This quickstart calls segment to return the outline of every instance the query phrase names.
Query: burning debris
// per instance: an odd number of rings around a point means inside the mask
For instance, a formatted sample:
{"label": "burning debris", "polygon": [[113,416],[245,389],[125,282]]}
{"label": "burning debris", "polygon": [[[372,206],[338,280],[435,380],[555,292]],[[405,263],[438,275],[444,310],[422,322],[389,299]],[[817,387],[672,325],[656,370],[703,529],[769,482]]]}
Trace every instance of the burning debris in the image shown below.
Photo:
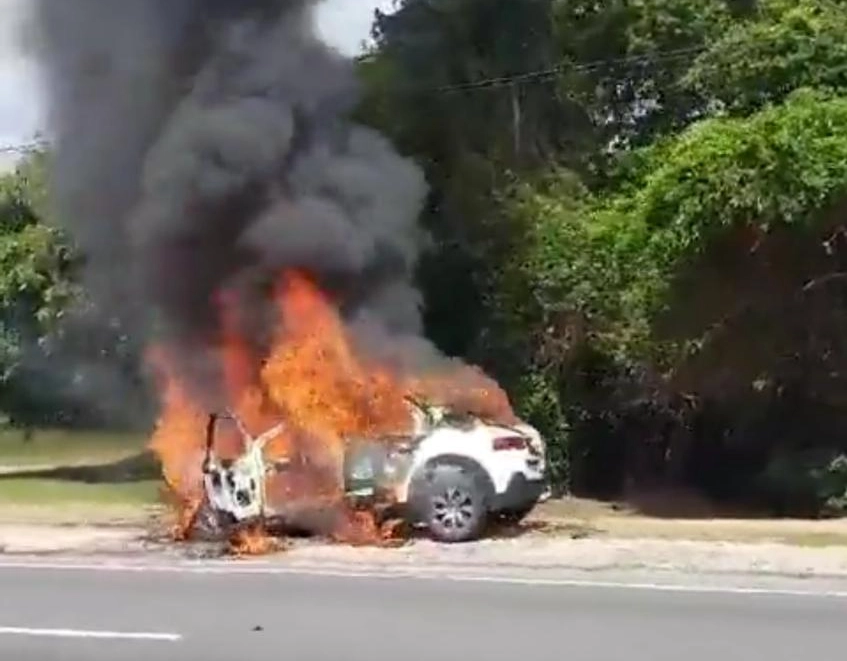
{"label": "burning debris", "polygon": [[[160,385],[162,411],[151,444],[163,464],[164,479],[179,499],[179,534],[186,537],[215,493],[214,479],[228,479],[236,465],[262,502],[239,503],[243,487],[230,490],[235,501],[212,508],[214,516],[245,510],[243,521],[263,520],[265,502],[309,502],[334,513],[324,531],[350,541],[378,541],[388,534],[373,511],[351,508],[343,470],[354,439],[375,439],[391,453],[422,440],[410,396],[472,412],[476,421],[449,442],[467,442],[466,435],[513,439],[510,451],[539,452],[534,431],[520,430],[504,393],[480,371],[445,360],[421,337],[420,298],[411,276],[424,238],[416,220],[427,190],[420,169],[396,153],[381,135],[346,121],[357,100],[353,64],[320,42],[312,29],[313,2],[306,0],[129,0],[117,4],[93,0],[35,0],[35,15],[50,93],[50,114],[56,142],[53,190],[59,213],[86,254],[88,283],[100,306],[130,320],[151,345],[148,354]],[[233,539],[239,553],[266,552],[266,537],[254,527],[240,526]],[[216,436],[213,466],[209,446],[209,412],[232,411],[239,427]],[[408,500],[409,481],[391,480],[403,493],[388,500]],[[461,483],[489,489],[484,474]]]}
{"label": "burning debris", "polygon": [[[228,389],[227,414],[210,416],[188,399],[178,374],[170,373],[167,366],[175,363],[159,358],[165,405],[151,445],[163,461],[167,483],[182,497],[184,515],[179,535],[187,537],[196,520],[223,513],[228,525],[246,539],[238,524],[293,515],[302,520],[303,510],[312,510],[311,528],[350,543],[390,543],[399,528],[397,517],[388,516],[393,506],[409,498],[397,492],[411,475],[401,467],[404,461],[388,457],[393,450],[408,454],[440,426],[460,434],[473,433],[482,423],[467,417],[467,433],[456,420],[440,418],[436,407],[430,416],[414,401],[428,388],[441,393],[441,378],[406,378],[385,368],[366,363],[354,350],[340,316],[319,289],[298,273],[287,273],[278,289],[278,332],[266,356],[253,360],[246,351],[243,337],[230,331],[226,320],[219,350]],[[389,463],[395,473],[359,478],[350,462],[363,444],[375,463]],[[476,410],[504,408],[501,418],[514,422],[501,390],[494,388],[477,392]],[[354,507],[358,480],[364,481],[365,507]],[[222,310],[225,320],[238,316]],[[241,547],[248,549],[256,545],[242,542]]]}

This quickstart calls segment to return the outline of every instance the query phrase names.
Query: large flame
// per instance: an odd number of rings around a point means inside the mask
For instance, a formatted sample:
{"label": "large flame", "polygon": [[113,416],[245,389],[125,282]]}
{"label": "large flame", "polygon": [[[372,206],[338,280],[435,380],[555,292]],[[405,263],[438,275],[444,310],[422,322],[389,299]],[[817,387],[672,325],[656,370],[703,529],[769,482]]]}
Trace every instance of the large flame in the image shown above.
{"label": "large flame", "polygon": [[[413,425],[407,397],[411,395],[508,423],[516,421],[505,393],[479,371],[466,367],[407,379],[358,355],[331,300],[303,272],[289,271],[281,275],[274,292],[279,318],[267,356],[259,356],[244,334],[237,297],[220,297],[222,336],[215,350],[223,372],[227,407],[237,413],[251,434],[257,435],[283,420],[287,428],[267,447],[268,458],[296,456],[298,469],[268,485],[269,498],[307,500],[337,510],[333,533],[337,538],[355,542],[375,541],[389,535],[365,515],[345,511],[342,500],[341,467],[346,441],[354,438],[409,434]],[[178,374],[173,371],[166,347],[151,352],[151,358],[161,378],[162,413],[150,444],[162,463],[164,480],[177,497],[179,534],[184,536],[203,499],[202,464],[207,414]],[[259,533],[242,531],[235,543],[239,553],[260,552],[268,547],[257,540]],[[224,454],[239,451],[226,438]]]}

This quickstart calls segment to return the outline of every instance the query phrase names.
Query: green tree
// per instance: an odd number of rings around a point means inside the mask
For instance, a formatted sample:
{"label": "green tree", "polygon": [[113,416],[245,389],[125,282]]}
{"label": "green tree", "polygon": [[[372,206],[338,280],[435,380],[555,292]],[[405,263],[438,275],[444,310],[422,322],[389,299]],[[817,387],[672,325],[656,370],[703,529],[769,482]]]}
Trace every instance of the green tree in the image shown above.
{"label": "green tree", "polygon": [[38,153],[27,158],[14,170],[0,177],[0,276],[0,408],[14,419],[23,420],[37,407],[38,393],[33,393],[28,383],[26,366],[34,354],[49,354],[65,314],[79,297],[79,290],[71,276],[75,257],[61,232],[45,222],[47,155]]}
{"label": "green tree", "polygon": [[552,15],[559,52],[564,62],[560,84],[592,117],[594,127],[603,142],[614,141],[617,145],[642,144],[656,135],[677,130],[703,114],[703,100],[679,84],[693,59],[737,19],[736,3],[708,0],[616,0],[600,3],[583,0],[556,0],[553,4]]}
{"label": "green tree", "polygon": [[847,243],[839,214],[845,203],[845,34],[847,3],[831,0],[681,0],[490,2],[405,0],[395,14],[378,19],[376,50],[362,67],[368,92],[362,115],[390,133],[425,165],[434,192],[425,219],[436,237],[435,250],[422,272],[433,334],[442,345],[488,366],[510,388],[521,410],[555,439],[558,467],[571,471],[575,486],[611,492],[625,480],[652,475],[714,488],[721,477],[737,493],[750,493],[756,473],[777,457],[790,457],[768,474],[781,476],[793,453],[809,443],[822,452],[821,466],[839,466],[847,418],[839,412],[847,401],[842,374]]}
{"label": "green tree", "polygon": [[[423,221],[433,236],[433,248],[422,262],[420,278],[427,295],[426,320],[429,334],[450,354],[472,353],[478,332],[484,325],[483,293],[490,285],[490,268],[508,243],[497,229],[500,213],[492,194],[505,182],[509,169],[525,171],[581,152],[575,146],[586,136],[587,119],[567,97],[559,97],[553,84],[504,86],[497,80],[523,72],[549,69],[557,63],[557,54],[549,18],[550,0],[534,0],[518,3],[508,0],[404,0],[393,14],[379,14],[375,28],[377,48],[360,66],[368,94],[361,112],[365,119],[389,134],[404,151],[414,155],[425,168],[432,192]],[[455,309],[463,310],[462,319],[456,319]]]}
{"label": "green tree", "polygon": [[746,20],[736,22],[700,56],[685,76],[684,85],[717,108],[737,114],[748,114],[769,103],[778,103],[794,90],[803,87],[843,91],[847,85],[847,4],[839,0],[764,0],[756,13]]}
{"label": "green tree", "polygon": [[563,406],[573,397],[591,400],[597,393],[573,393],[587,351],[610,357],[616,367],[602,371],[620,381],[603,405],[618,414],[615,425],[628,420],[629,407],[650,400],[670,416],[682,402],[705,398],[742,401],[765,391],[775,393],[798,379],[831,407],[844,400],[846,382],[838,366],[846,359],[839,340],[847,330],[839,310],[845,291],[843,230],[837,218],[847,192],[847,99],[802,89],[781,104],[746,118],[715,118],[694,124],[678,136],[640,151],[640,167],[615,196],[584,195],[580,204],[557,188],[525,187],[514,196],[512,209],[527,230],[504,275],[502,310],[508,310],[512,336],[528,328],[536,372],[557,374]]}

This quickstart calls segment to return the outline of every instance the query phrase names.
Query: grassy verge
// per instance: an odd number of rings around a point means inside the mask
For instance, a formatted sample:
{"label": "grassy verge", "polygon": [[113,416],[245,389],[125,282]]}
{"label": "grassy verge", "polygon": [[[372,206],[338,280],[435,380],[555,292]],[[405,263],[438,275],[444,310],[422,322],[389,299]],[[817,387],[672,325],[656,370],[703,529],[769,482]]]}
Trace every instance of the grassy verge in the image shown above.
{"label": "grassy verge", "polygon": [[30,466],[63,466],[88,463],[104,463],[121,459],[139,452],[145,447],[146,439],[143,435],[122,433],[55,430],[35,430],[29,438],[20,430],[3,428],[0,432],[0,465],[5,469]]}
{"label": "grassy verge", "polygon": [[660,517],[644,515],[632,510],[590,500],[576,499],[562,499],[539,505],[532,517],[551,533],[571,534],[575,537],[585,536],[624,539],[650,539],[748,543],[781,543],[806,547],[847,546],[847,519],[829,520],[717,518],[705,515],[689,518]]}
{"label": "grassy verge", "polygon": [[87,484],[87,483],[27,477],[0,480],[0,524],[64,524],[68,525],[91,524],[141,524],[160,511],[159,498],[160,483],[156,480],[145,480],[136,482]]}
{"label": "grassy verge", "polygon": [[101,506],[149,505],[155,503],[158,498],[159,482],[154,480],[125,483],[108,483],[92,484],[46,479],[15,478],[0,481],[0,506],[25,505],[33,505],[37,506],[66,504],[70,506],[80,505]]}
{"label": "grassy verge", "polygon": [[146,518],[159,501],[159,469],[152,457],[143,451],[147,439],[141,435],[121,433],[50,430],[36,430],[27,438],[21,430],[0,430],[0,523],[93,523],[136,522]]}

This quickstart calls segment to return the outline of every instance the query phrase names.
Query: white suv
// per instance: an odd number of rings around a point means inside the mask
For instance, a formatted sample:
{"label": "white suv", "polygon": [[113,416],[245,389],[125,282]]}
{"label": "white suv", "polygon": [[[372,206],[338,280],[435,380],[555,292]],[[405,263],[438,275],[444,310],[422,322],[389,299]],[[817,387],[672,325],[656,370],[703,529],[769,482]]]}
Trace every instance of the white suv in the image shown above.
{"label": "white suv", "polygon": [[[517,522],[529,513],[537,503],[549,497],[546,473],[546,450],[539,432],[527,424],[510,426],[488,423],[472,416],[457,415],[444,408],[430,407],[409,401],[416,424],[412,435],[387,439],[349,439],[340,478],[345,487],[345,496],[351,505],[385,515],[399,515],[412,525],[426,527],[431,537],[442,542],[463,542],[478,538],[493,517]],[[281,424],[256,438],[252,438],[235,416],[212,415],[210,419],[204,468],[206,499],[198,524],[207,528],[251,523],[258,519],[283,520],[292,516],[291,504],[267,502],[264,482],[269,473],[288,470],[289,463],[284,459],[268,463],[263,456],[264,445],[284,428]],[[214,451],[215,430],[219,421],[228,419],[235,422],[244,440],[245,451],[237,460],[228,463],[218,460]]]}

